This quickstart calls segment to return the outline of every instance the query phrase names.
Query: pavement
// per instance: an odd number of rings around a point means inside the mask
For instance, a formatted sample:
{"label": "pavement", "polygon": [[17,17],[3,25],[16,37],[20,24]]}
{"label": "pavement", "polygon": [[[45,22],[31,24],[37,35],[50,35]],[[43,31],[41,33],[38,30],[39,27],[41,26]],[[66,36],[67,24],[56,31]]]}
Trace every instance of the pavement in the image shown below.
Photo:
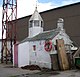
{"label": "pavement", "polygon": [[32,71],[28,70],[24,70],[20,68],[16,68],[12,67],[11,63],[10,65],[2,64],[0,64],[0,77],[14,77],[18,75],[27,74],[36,73],[40,71],[38,70]]}
{"label": "pavement", "polygon": [[60,74],[59,74],[55,76],[49,76],[52,77],[80,77],[80,70],[74,69],[76,70],[73,70],[61,71]]}
{"label": "pavement", "polygon": [[60,71],[49,71],[47,70],[48,71],[44,70],[43,71],[37,70],[28,70],[24,69],[26,70],[19,68],[13,68],[12,65],[0,64],[0,77],[80,77],[80,70],[76,69],[72,70]]}

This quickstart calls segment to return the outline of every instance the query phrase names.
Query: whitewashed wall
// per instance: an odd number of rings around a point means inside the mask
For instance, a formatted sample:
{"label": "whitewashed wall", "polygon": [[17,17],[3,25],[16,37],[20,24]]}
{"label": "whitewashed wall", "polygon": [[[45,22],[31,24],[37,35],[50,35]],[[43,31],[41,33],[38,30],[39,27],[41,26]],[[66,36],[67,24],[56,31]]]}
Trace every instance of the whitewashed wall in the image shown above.
{"label": "whitewashed wall", "polygon": [[[44,47],[45,41],[43,40],[41,41],[34,41],[30,42],[30,49],[29,47],[30,55],[30,63],[33,64],[39,65],[41,67],[51,68],[51,60],[49,52],[45,51]],[[34,45],[36,46],[36,50],[34,52],[33,48],[33,44]]]}
{"label": "whitewashed wall", "polygon": [[19,44],[18,49],[18,67],[20,67],[24,66],[29,65],[29,42],[26,42]]}
{"label": "whitewashed wall", "polygon": [[31,27],[33,28],[29,28],[29,37],[32,37],[42,32],[43,32],[43,28],[39,27]]}

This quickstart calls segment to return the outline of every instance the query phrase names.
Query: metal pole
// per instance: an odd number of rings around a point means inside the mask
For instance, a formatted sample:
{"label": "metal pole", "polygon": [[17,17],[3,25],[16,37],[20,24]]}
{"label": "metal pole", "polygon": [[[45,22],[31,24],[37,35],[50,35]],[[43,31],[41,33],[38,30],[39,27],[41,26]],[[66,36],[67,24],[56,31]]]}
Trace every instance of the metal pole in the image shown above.
{"label": "metal pole", "polygon": [[[15,21],[17,20],[17,0],[3,0],[3,10],[2,10],[2,51],[1,51],[1,63],[5,62],[6,59],[6,65],[8,63],[8,60],[9,58],[8,57],[10,57],[10,61],[12,62],[12,59],[13,59],[13,53],[12,52],[13,52],[13,43],[14,41],[13,40],[15,39],[16,42],[16,38],[15,37],[16,37],[16,23],[13,22],[14,19]],[[4,56],[4,52],[5,52],[5,56]],[[4,38],[4,36],[6,37]],[[10,12],[11,11],[11,12]],[[9,13],[10,13],[10,14]],[[4,39],[5,39],[5,40]]]}

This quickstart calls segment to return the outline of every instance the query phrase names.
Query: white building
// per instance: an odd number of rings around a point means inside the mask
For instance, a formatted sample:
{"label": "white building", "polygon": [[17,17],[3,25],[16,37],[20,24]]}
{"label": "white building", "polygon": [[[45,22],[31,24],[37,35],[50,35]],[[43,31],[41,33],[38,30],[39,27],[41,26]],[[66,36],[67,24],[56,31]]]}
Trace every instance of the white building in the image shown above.
{"label": "white building", "polygon": [[[16,65],[18,65],[18,67],[27,66],[25,65],[30,65],[34,64],[39,66],[41,67],[52,68],[52,66],[55,70],[58,66],[57,57],[54,55],[57,55],[56,42],[57,39],[63,39],[64,41],[65,46],[66,50],[66,52],[70,52],[71,48],[69,47],[73,45],[71,44],[74,43],[70,40],[69,36],[65,33],[64,27],[63,29],[64,24],[64,20],[61,18],[60,17],[57,23],[57,28],[49,31],[43,31],[43,29],[44,23],[42,18],[39,13],[38,14],[37,7],[34,12],[29,21],[29,36],[22,41],[14,47],[15,49],[13,53],[14,57],[13,55],[13,63],[14,67]],[[51,61],[54,60],[53,62]]]}

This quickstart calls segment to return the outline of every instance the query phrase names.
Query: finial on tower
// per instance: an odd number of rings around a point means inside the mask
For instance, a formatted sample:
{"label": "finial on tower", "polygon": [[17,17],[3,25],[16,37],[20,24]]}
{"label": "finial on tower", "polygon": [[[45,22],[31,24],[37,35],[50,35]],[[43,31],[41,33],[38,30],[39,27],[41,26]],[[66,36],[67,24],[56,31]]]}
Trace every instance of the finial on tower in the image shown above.
{"label": "finial on tower", "polygon": [[38,6],[38,0],[36,0],[36,10]]}

